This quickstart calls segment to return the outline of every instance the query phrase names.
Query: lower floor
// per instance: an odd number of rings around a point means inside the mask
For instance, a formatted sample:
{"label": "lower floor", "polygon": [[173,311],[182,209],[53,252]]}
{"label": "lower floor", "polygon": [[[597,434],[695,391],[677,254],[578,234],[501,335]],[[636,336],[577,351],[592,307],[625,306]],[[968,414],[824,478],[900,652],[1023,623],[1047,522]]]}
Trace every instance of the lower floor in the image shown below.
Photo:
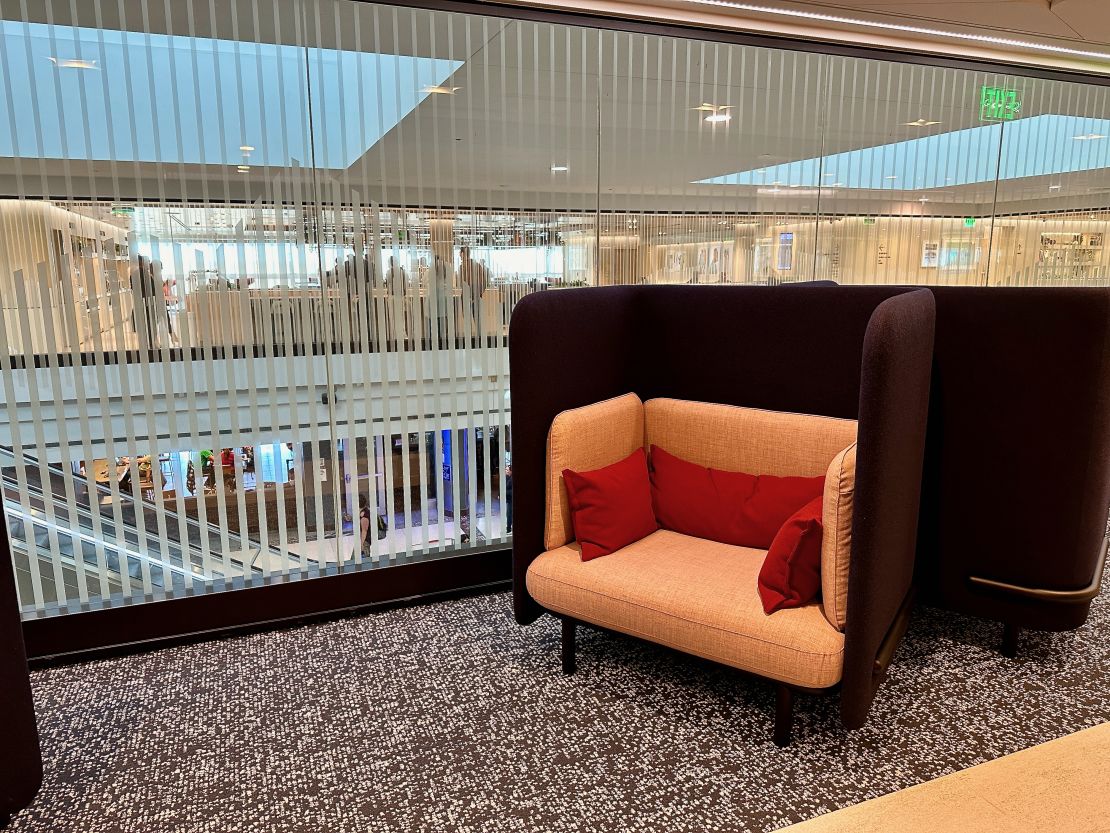
{"label": "lower floor", "polygon": [[622,635],[585,630],[580,634],[577,675],[560,674],[558,624],[549,616],[524,629],[514,623],[506,593],[471,597],[36,672],[32,679],[47,771],[37,801],[13,820],[13,832],[79,830],[85,833],[177,830],[298,831],[763,831],[776,829],[1022,750],[1110,720],[1110,593],[1096,600],[1087,624],[1075,633],[1025,635],[1017,660],[998,654],[999,625],[926,608],[918,610],[864,729],[848,733],[840,727],[837,698],[800,699],[793,745],[783,750],[770,743],[774,691],[765,682]]}

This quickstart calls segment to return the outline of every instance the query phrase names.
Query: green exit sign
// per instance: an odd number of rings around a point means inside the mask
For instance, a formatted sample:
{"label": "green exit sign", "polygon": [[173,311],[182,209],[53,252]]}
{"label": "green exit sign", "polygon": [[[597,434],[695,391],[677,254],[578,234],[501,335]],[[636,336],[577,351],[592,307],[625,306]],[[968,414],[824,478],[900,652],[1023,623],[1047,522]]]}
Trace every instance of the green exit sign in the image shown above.
{"label": "green exit sign", "polygon": [[976,223],[976,219],[972,217],[964,217],[964,223],[965,227],[974,227]]}
{"label": "green exit sign", "polygon": [[1020,113],[1022,108],[1021,94],[1016,90],[986,85],[981,87],[980,106],[980,120],[993,122],[1014,120]]}

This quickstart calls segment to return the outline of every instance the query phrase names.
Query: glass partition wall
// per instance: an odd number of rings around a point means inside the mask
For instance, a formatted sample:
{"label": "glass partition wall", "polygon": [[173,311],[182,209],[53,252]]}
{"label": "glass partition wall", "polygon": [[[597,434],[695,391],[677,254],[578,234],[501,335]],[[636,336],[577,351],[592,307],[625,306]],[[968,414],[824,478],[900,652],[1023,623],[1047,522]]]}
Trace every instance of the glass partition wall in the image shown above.
{"label": "glass partition wall", "polygon": [[1105,285],[1109,278],[1110,113],[1105,86],[339,0],[221,0],[211,3],[0,1],[0,386],[0,473],[23,614],[30,619],[504,548],[511,537],[511,430],[506,333],[513,306],[527,293],[608,284],[773,284],[796,280],[967,285]]}

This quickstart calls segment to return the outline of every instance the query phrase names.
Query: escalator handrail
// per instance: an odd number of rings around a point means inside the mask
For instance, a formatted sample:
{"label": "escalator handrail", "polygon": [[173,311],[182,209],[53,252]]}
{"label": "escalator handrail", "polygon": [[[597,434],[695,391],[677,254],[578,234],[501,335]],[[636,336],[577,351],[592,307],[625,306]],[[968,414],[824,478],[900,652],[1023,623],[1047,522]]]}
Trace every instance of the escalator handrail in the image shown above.
{"label": "escalator handrail", "polygon": [[[202,574],[197,574],[185,569],[126,547],[117,542],[100,540],[99,544],[121,556],[121,563],[126,564],[128,555],[146,561],[153,568],[165,570],[195,581],[205,581],[209,579]],[[27,525],[54,526],[59,533],[94,544],[98,543],[95,538],[79,531],[53,524],[45,519],[32,516],[23,511],[23,507],[6,498],[3,500],[5,513],[19,515]],[[25,539],[22,542],[13,538],[12,543],[14,547],[30,553],[30,542]],[[81,559],[82,569],[89,570],[89,566]],[[74,566],[78,563],[78,559],[73,557]]]}
{"label": "escalator handrail", "polygon": [[[129,531],[133,532],[137,540],[148,537],[151,533],[143,533],[135,526],[123,521],[124,538],[114,528],[114,519],[107,523],[112,526],[112,540],[102,540],[105,545],[117,551],[129,545],[125,535]],[[249,561],[226,556],[227,562],[253,572],[263,572],[255,563],[263,548],[258,545],[240,551],[251,555]],[[68,514],[69,506],[54,495],[48,495],[38,487],[28,483],[27,487],[29,492],[45,501],[49,500],[54,507],[64,507]],[[204,549],[189,541],[184,542],[166,541],[181,550],[186,550],[192,555],[200,556],[202,562],[204,557]],[[14,511],[6,507],[9,503],[20,508],[15,513],[25,518],[28,522],[35,523],[45,520],[26,515],[22,505],[5,497],[6,511]],[[0,475],[0,479],[7,488],[15,488],[17,496],[19,484],[8,475]],[[77,505],[77,512],[89,520],[90,524],[94,515],[87,509]],[[66,534],[82,535],[81,531],[71,529]],[[137,557],[150,558],[135,553]],[[155,558],[154,563],[163,563]],[[243,538],[235,536],[241,543]],[[97,539],[89,538],[94,544]],[[106,522],[102,519],[102,526]],[[172,569],[179,569],[168,565]]]}
{"label": "escalator handrail", "polygon": [[[252,546],[239,546],[245,552],[253,547],[260,551],[266,549],[275,554],[282,554],[281,550],[271,544],[235,533],[208,522],[202,525],[200,521],[184,515],[186,524],[201,529],[206,526],[209,534],[226,535],[232,540],[241,544],[247,543]],[[156,512],[162,512],[169,520],[171,516],[179,521],[181,517],[176,511],[160,507],[154,503],[119,489],[120,495],[130,501]],[[17,455],[12,447],[0,445],[0,454],[4,454],[17,461],[21,458],[25,465],[40,466],[39,460],[25,453]],[[113,490],[86,476],[86,483],[91,483],[99,494],[114,496]],[[45,463],[48,470],[61,476],[67,476],[63,468],[50,463]]]}

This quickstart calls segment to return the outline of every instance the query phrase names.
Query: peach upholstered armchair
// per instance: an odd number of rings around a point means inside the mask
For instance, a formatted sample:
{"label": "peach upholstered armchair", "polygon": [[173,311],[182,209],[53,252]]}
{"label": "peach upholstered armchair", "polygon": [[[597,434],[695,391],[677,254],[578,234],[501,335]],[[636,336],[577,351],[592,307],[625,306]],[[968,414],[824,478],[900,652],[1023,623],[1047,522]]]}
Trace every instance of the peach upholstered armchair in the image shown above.
{"label": "peach upholstered armchair", "polygon": [[[844,725],[859,727],[903,633],[912,601],[911,588],[933,332],[933,300],[928,292],[892,289],[625,287],[599,290],[549,292],[522,300],[510,329],[515,508],[514,606],[522,625],[547,612],[562,619],[564,671],[575,670],[574,637],[579,622],[629,634],[769,679],[777,687],[774,741],[789,741],[795,692],[840,692]],[[603,558],[582,562],[575,539],[561,471],[598,469],[654,444],[698,465],[733,471],[826,478],[822,500],[821,595],[814,603],[765,615],[756,590],[765,550],[727,545],[662,529]],[[569,362],[564,352],[580,352],[589,362]]]}

